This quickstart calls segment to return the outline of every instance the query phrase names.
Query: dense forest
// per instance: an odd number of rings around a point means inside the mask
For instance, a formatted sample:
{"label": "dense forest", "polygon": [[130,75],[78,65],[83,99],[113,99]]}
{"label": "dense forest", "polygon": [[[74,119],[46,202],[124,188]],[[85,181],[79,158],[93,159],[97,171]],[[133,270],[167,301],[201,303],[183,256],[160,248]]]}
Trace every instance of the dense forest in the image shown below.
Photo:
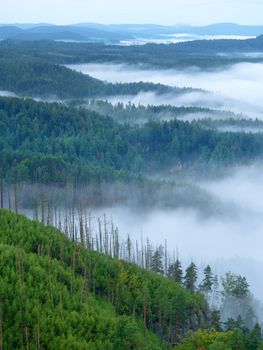
{"label": "dense forest", "polygon": [[[58,231],[49,227],[46,228],[37,222],[30,222],[22,217],[18,217],[6,211],[0,211],[1,267],[1,344],[3,349],[41,348],[54,349],[88,349],[166,349],[165,344],[150,332],[154,332],[166,342],[174,343],[179,335],[191,328],[195,329],[201,324],[205,325],[206,302],[200,294],[192,294],[171,280],[139,268],[132,264],[122,262],[85,249],[82,245],[72,243]],[[191,317],[196,321],[189,322],[189,317],[196,314],[198,318]]]}
{"label": "dense forest", "polygon": [[[186,266],[181,262],[180,252],[173,252],[166,240],[154,246],[148,238],[144,240],[141,226],[141,241],[124,235],[106,214],[93,218],[90,209],[123,206],[146,215],[152,210],[162,210],[179,218],[185,214],[184,230],[193,216],[193,222],[200,224],[211,218],[229,219],[239,207],[223,201],[220,197],[200,185],[202,181],[221,178],[240,166],[253,164],[263,159],[263,121],[247,119],[245,115],[205,108],[162,105],[147,106],[118,103],[114,105],[105,100],[113,96],[136,95],[143,92],[173,96],[194,92],[207,91],[188,88],[179,88],[145,82],[116,84],[103,81],[67,68],[68,63],[117,63],[140,64],[140,67],[185,68],[192,66],[209,69],[239,62],[260,62],[263,58],[238,56],[237,52],[257,52],[263,49],[262,37],[241,41],[234,40],[199,41],[170,45],[119,46],[96,43],[67,43],[51,41],[0,40],[0,90],[13,93],[18,97],[0,97],[0,350],[23,349],[166,350],[174,348],[180,350],[263,350],[261,304],[253,297],[246,277],[230,272],[214,273],[210,265],[197,266],[193,260]],[[159,237],[165,237],[165,225],[160,225]],[[32,221],[18,214],[25,213]]]}
{"label": "dense forest", "polygon": [[[230,319],[221,326],[219,312],[210,312],[205,297],[213,284],[210,266],[204,270],[204,279],[198,290],[194,287],[197,279],[195,263],[191,263],[186,270],[184,277],[179,260],[169,266],[165,277],[159,249],[150,254],[148,270],[137,267],[134,263],[126,262],[118,259],[119,250],[118,237],[114,234],[112,250],[114,258],[92,250],[87,240],[73,242],[57,230],[21,216],[17,216],[6,210],[0,210],[0,248],[1,252],[0,267],[0,298],[1,302],[0,325],[0,345],[2,349],[63,349],[67,348],[76,349],[168,349],[179,343],[178,348],[184,350],[197,350],[201,348],[207,350],[262,350],[261,329],[258,323],[249,330],[240,317],[237,321]],[[244,278],[228,274],[225,280],[224,293],[230,303],[236,300],[243,305],[248,291],[248,286]],[[125,247],[127,259],[130,260],[130,242]],[[89,230],[84,230],[85,234],[89,235]]]}
{"label": "dense forest", "polygon": [[246,126],[251,126],[260,127],[260,121],[258,120],[256,124],[251,120],[244,119],[244,115],[236,114],[229,111],[223,111],[206,108],[196,107],[189,107],[165,105],[149,105],[145,106],[141,105],[136,106],[130,102],[127,105],[121,102],[113,104],[106,100],[107,101],[96,99],[90,99],[88,100],[72,100],[67,103],[72,106],[81,106],[99,113],[100,114],[109,116],[119,123],[137,124],[141,124],[151,120],[170,120],[176,118],[183,120],[196,120],[198,123],[211,128],[215,128],[226,124],[236,126],[245,126],[245,120],[246,122]]}
{"label": "dense forest", "polygon": [[11,183],[27,182],[58,183],[65,184],[70,181],[79,184],[98,183],[116,180],[128,181],[153,169],[164,170],[176,173],[188,168],[198,172],[215,170],[227,166],[248,163],[254,160],[261,159],[263,151],[263,139],[261,134],[253,134],[222,132],[206,129],[193,122],[185,122],[177,120],[165,121],[152,121],[140,126],[115,123],[112,119],[84,109],[72,108],[56,103],[42,103],[27,99],[6,98],[2,97],[0,101],[0,136],[1,156],[0,165],[2,178]]}
{"label": "dense forest", "polygon": [[198,91],[190,88],[175,88],[163,85],[143,82],[122,84],[123,83],[115,84],[107,83],[62,66],[46,62],[18,59],[14,60],[0,59],[0,90],[10,91],[21,96],[55,99],[66,99],[90,97],[99,97],[117,95],[135,95],[141,92],[154,92],[158,94],[166,94],[171,93],[175,95]]}
{"label": "dense forest", "polygon": [[[31,58],[41,59],[50,62],[60,64],[85,63],[91,62],[104,63],[112,62],[117,63],[142,64],[168,68],[188,68],[186,67],[215,68],[225,66],[240,62],[261,62],[262,58],[252,57],[244,57],[237,53],[242,53],[261,52],[263,48],[263,44],[262,35],[256,39],[240,40],[202,40],[177,44],[163,45],[152,44],[133,46],[127,46],[109,45],[93,43],[69,43],[50,41],[25,41],[5,40],[0,42],[0,54],[2,58],[13,59],[22,58]],[[228,54],[223,56],[218,55],[219,52]]]}

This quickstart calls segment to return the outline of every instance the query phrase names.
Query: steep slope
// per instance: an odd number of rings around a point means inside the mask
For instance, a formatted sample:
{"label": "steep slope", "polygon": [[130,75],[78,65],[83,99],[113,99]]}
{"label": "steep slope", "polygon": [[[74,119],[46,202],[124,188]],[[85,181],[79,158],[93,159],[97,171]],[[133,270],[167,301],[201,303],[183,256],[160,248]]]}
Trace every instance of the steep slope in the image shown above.
{"label": "steep slope", "polygon": [[23,96],[65,98],[92,96],[103,93],[105,89],[105,85],[103,82],[93,78],[71,70],[65,67],[41,62],[33,62],[21,60],[1,60],[0,65],[0,89],[14,92]]}
{"label": "steep slope", "polygon": [[[174,282],[151,272],[139,268],[134,265],[87,250],[79,244],[72,242],[57,230],[26,219],[5,210],[0,210],[0,282],[1,324],[0,341],[3,349],[120,349],[165,349],[167,345],[161,342],[160,337],[167,343],[174,343],[190,329],[196,329],[201,326],[207,326],[207,307],[202,295],[192,294]],[[150,332],[155,332],[158,337]]]}

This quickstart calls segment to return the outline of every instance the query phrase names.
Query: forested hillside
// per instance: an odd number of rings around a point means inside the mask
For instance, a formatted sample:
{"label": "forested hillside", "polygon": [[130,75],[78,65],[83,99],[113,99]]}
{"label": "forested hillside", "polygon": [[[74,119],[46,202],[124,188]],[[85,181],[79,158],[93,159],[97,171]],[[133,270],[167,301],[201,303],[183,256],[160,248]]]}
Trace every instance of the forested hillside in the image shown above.
{"label": "forested hillside", "polygon": [[247,163],[261,158],[263,153],[263,138],[261,134],[225,133],[205,129],[197,124],[178,120],[149,122],[141,126],[120,125],[112,119],[84,109],[72,108],[59,104],[51,104],[12,98],[0,98],[0,133],[1,157],[0,162],[1,176],[9,183],[29,182],[56,183],[64,184],[68,182],[73,182],[77,184],[98,183],[115,180],[128,181],[148,171],[155,169],[161,170],[180,171],[184,169],[191,169],[198,172],[209,171],[222,167]]}
{"label": "forested hillside", "polygon": [[150,24],[151,25],[125,24],[112,24],[108,25],[95,23],[80,23],[82,24],[64,25],[40,24],[32,24],[0,25],[0,39],[31,40],[52,40],[84,42],[121,43],[121,41],[134,40],[141,38],[145,40],[157,40],[162,36],[165,38],[175,34],[180,35],[190,34],[195,35],[249,35],[254,36],[261,35],[263,31],[263,26],[259,26],[240,25],[229,23],[221,23],[205,26],[177,25],[173,26]]}
{"label": "forested hillside", "polygon": [[[151,257],[153,273],[132,264],[90,250],[84,241],[71,241],[56,229],[50,227],[14,214],[6,210],[0,210],[0,303],[1,307],[0,320],[0,345],[2,349],[97,349],[121,350],[136,349],[156,350],[169,349],[175,345],[181,350],[262,350],[261,329],[257,324],[251,331],[243,325],[242,320],[229,320],[225,326],[227,331],[222,331],[218,312],[210,313],[203,295],[191,288],[189,284],[193,262],[186,271],[185,284],[188,290],[176,282],[179,277],[172,274],[169,278],[161,276],[162,272],[155,268],[159,263],[156,251]],[[168,271],[179,271],[172,264]],[[115,241],[114,250],[119,242]],[[129,244],[126,249],[129,253]]]}
{"label": "forested hillside", "polygon": [[165,105],[150,105],[146,106],[140,105],[136,106],[131,103],[126,104],[120,102],[116,104],[113,104],[107,101],[95,99],[91,99],[87,101],[79,100],[73,100],[69,102],[70,105],[75,106],[82,106],[88,109],[96,111],[100,114],[109,116],[119,123],[140,124],[151,120],[155,121],[162,120],[169,120],[177,118],[183,120],[197,120],[201,124],[208,125],[208,120],[203,123],[203,119],[209,119],[210,117],[210,128],[217,125],[216,121],[221,120],[218,124],[223,123],[226,118],[229,118],[237,125],[240,119],[244,118],[244,116],[235,114],[235,113],[228,111],[213,110],[213,109],[197,107],[188,107]]}
{"label": "forested hillside", "polygon": [[[254,296],[261,267],[260,246],[262,213],[260,188],[263,154],[263,127],[260,91],[256,91],[261,84],[247,83],[261,72],[244,66],[244,76],[239,79],[239,66],[229,78],[230,72],[224,70],[222,84],[219,75],[221,67],[241,62],[262,62],[263,40],[259,39],[199,41],[170,45],[125,46],[69,42],[0,40],[0,93],[18,97],[0,97],[0,350],[67,349],[82,350],[263,350],[261,303]],[[118,68],[112,81],[131,81],[133,76],[129,64],[142,68],[131,83],[110,83],[70,69],[74,63],[98,63],[123,65],[130,77],[120,78]],[[216,93],[216,83],[209,91],[193,88],[181,88],[138,81],[140,73],[150,67],[160,72],[149,80],[207,88],[212,85],[192,84],[202,72],[204,80],[218,80],[233,96]],[[254,87],[252,99],[242,99],[249,90],[232,91],[233,81],[241,85]],[[249,112],[260,113],[258,119],[245,119]],[[123,103],[131,95],[134,102]],[[238,265],[238,273],[230,272]],[[161,80],[166,68],[166,80]],[[248,250],[251,240],[255,246]],[[183,80],[185,72],[190,76]],[[31,221],[18,213],[24,213]],[[174,71],[178,76],[171,79]]]}
{"label": "forested hillside", "polygon": [[[35,41],[29,42],[25,41],[5,40],[0,43],[0,49],[1,57],[10,59],[22,57],[27,58],[40,58],[46,61],[60,64],[81,63],[93,62],[102,63],[108,62],[138,64],[145,64],[158,67],[173,68],[185,68],[193,66],[203,68],[213,68],[229,65],[240,62],[260,62],[263,60],[259,57],[248,57],[237,55],[237,51],[239,53],[263,52],[263,44],[262,35],[256,39],[240,40],[202,40],[177,44],[163,45],[152,44],[132,46],[127,46],[109,45],[89,43],[69,43],[49,41]],[[219,52],[228,54],[223,56],[218,55]]]}
{"label": "forested hillside", "polygon": [[163,85],[143,82],[122,84],[111,84],[91,77],[70,69],[63,66],[38,60],[24,60],[18,57],[14,60],[6,59],[0,59],[0,90],[10,91],[21,96],[56,99],[66,99],[90,97],[102,97],[116,95],[135,95],[141,92],[155,92],[158,94],[173,93],[173,95],[196,91],[195,89],[187,88],[175,88]]}
{"label": "forested hillside", "polygon": [[175,282],[154,273],[148,272],[129,263],[107,257],[98,253],[89,251],[80,244],[72,242],[57,230],[28,220],[24,217],[15,215],[5,210],[0,210],[0,277],[1,321],[0,344],[3,349],[99,349],[167,349],[168,343],[174,343],[189,330],[208,325],[207,305],[201,294],[192,294]]}

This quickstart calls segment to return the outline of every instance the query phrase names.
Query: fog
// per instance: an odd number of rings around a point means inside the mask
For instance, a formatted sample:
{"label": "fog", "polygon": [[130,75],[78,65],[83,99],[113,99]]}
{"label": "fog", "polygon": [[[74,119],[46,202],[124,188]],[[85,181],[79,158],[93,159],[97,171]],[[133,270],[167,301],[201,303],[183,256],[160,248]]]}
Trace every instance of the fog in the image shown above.
{"label": "fog", "polygon": [[[220,181],[205,182],[198,184],[212,196],[216,196],[221,203],[223,210],[208,217],[201,215],[197,210],[191,209],[164,210],[156,209],[149,211],[132,209],[128,207],[102,208],[93,212],[96,217],[106,212],[112,216],[122,235],[130,234],[133,239],[141,240],[141,236],[149,238],[156,245],[162,243],[167,240],[170,253],[178,249],[180,257],[185,267],[193,260],[197,263],[201,270],[208,262],[213,266],[214,272],[220,274],[230,271],[246,276],[254,294],[262,300],[263,288],[261,273],[263,266],[263,257],[262,253],[263,241],[263,227],[262,223],[263,211],[263,167],[258,165],[236,169]],[[222,214],[226,207],[229,211],[226,215]]]}
{"label": "fog", "polygon": [[[152,205],[146,207],[138,203],[134,206],[134,200],[113,203],[106,206],[100,205],[96,207],[92,207],[91,197],[83,190],[74,194],[82,206],[86,204],[96,227],[97,218],[105,215],[113,220],[114,224],[119,229],[120,235],[124,240],[129,234],[133,241],[137,240],[141,242],[142,236],[145,243],[148,237],[154,247],[167,241],[168,250],[171,257],[177,251],[185,269],[192,260],[199,266],[200,275],[205,265],[211,264],[213,272],[222,276],[229,271],[246,276],[254,295],[262,301],[263,287],[261,273],[263,266],[262,248],[263,244],[263,227],[262,223],[263,211],[263,164],[254,164],[256,165],[228,170],[223,179],[210,181],[200,181],[191,187],[189,191],[184,191],[183,195],[188,198],[184,200],[181,193],[171,191],[171,196],[179,196],[180,206],[161,206],[160,196],[152,196]],[[44,194],[52,197],[57,193],[54,204],[58,211],[59,206],[67,205],[66,210],[71,210],[70,198],[72,189],[68,189],[63,193],[57,188],[44,188]],[[28,193],[27,197],[22,195],[23,200],[27,205],[27,209],[22,206],[20,211],[32,218],[33,214],[28,205],[34,201],[32,197],[35,189],[30,190],[26,187],[21,194]],[[208,198],[203,200],[198,192],[200,187]],[[136,190],[132,190],[127,196],[133,197]],[[128,190],[123,187],[121,193]],[[105,197],[106,187],[103,192]]]}
{"label": "fog", "polygon": [[[195,184],[185,196],[188,196],[186,203],[195,202],[193,206],[162,207],[153,201],[152,208],[147,210],[142,206],[133,206],[126,203],[89,208],[94,218],[101,216],[105,213],[108,217],[112,217],[115,224],[119,229],[121,236],[125,237],[129,234],[134,241],[148,238],[157,246],[167,240],[170,255],[177,251],[185,268],[193,259],[201,271],[206,264],[211,264],[214,272],[221,275],[229,271],[246,276],[252,291],[262,301],[263,289],[263,283],[260,277],[263,269],[263,256],[262,252],[263,242],[263,164],[256,164],[252,166],[232,169],[223,178],[212,181],[204,180]],[[263,118],[263,64],[242,63],[220,70],[202,71],[196,68],[185,70],[156,70],[133,66],[109,64],[86,64],[69,66],[72,68],[100,79],[111,82],[136,82],[143,81],[181,87],[190,87],[209,91],[195,91],[179,94],[167,94],[161,95],[153,92],[141,93],[135,96],[117,96],[104,98],[114,104],[120,102],[126,104],[130,102],[136,105],[153,105],[194,106],[222,110],[228,110],[253,117]],[[198,185],[210,199],[201,203],[198,193]],[[208,117],[207,113],[203,113],[183,116],[188,119]],[[240,126],[222,126],[221,130],[240,131]],[[259,131],[251,127],[242,130],[252,132]],[[207,206],[215,204],[214,208],[203,208],[205,202]],[[0,92],[4,96],[8,92]],[[171,191],[170,196],[174,195]]]}
{"label": "fog", "polygon": [[[179,94],[157,94],[154,92],[142,92],[134,96],[130,95],[122,96],[105,97],[103,100],[107,101],[115,105],[120,102],[126,105],[130,103],[136,106],[141,105],[145,106],[152,105],[169,105],[179,107],[196,107],[214,109],[221,111],[231,111],[244,117],[263,118],[263,111],[261,114],[261,107],[260,110],[256,106],[252,106],[243,101],[233,100],[223,96],[224,95],[210,92],[198,92],[197,91]],[[200,118],[206,118],[210,115],[203,113],[198,115],[192,115],[186,116],[190,120]],[[223,114],[219,118],[224,119]]]}
{"label": "fog", "polygon": [[168,96],[159,96],[140,94],[132,99],[132,102],[144,104],[165,104],[170,103],[174,105],[198,106],[231,110],[237,113],[244,113],[254,117],[263,117],[263,92],[262,88],[263,84],[263,63],[239,63],[223,69],[204,71],[194,67],[187,70],[158,69],[146,69],[139,66],[130,66],[123,64],[88,64],[72,65],[68,67],[100,79],[111,82],[137,82],[142,81],[146,82],[159,83],[171,86],[184,87],[189,87],[211,91],[210,95],[204,92],[195,92],[185,94],[179,98]]}
{"label": "fog", "polygon": [[3,97],[15,97],[18,96],[14,93],[13,92],[0,90],[0,96]]}
{"label": "fog", "polygon": [[[205,180],[196,182],[188,191],[178,192],[170,191],[170,197],[177,196],[180,205],[161,206],[160,196],[149,195],[150,206],[144,206],[140,200],[134,205],[134,199],[123,202],[117,202],[106,205],[99,203],[94,207],[90,196],[83,190],[74,193],[74,199],[78,198],[77,207],[85,205],[96,227],[97,218],[105,215],[118,228],[121,238],[126,239],[128,234],[134,242],[149,239],[154,248],[167,241],[168,252],[172,257],[177,251],[185,269],[193,261],[198,265],[200,278],[203,269],[207,264],[211,265],[214,273],[222,276],[229,271],[246,277],[250,285],[250,289],[255,296],[262,301],[263,289],[261,274],[263,267],[263,257],[262,253],[263,239],[263,226],[262,222],[263,212],[263,164],[256,164],[252,166],[242,167],[226,170],[224,178],[211,181]],[[71,199],[72,188],[66,189],[66,193],[58,192],[62,189],[44,188],[45,196],[57,194],[60,199],[54,202],[57,213],[60,206],[66,210],[71,210],[70,197]],[[29,209],[30,201],[34,203],[33,196],[34,191],[25,188],[28,198],[22,194],[23,201],[27,204],[27,210],[24,206],[19,211],[33,218],[33,211]],[[121,193],[127,191],[127,197],[134,198],[136,190],[132,189],[128,190],[123,187]],[[169,198],[170,203],[176,202],[176,198]],[[115,192],[110,192],[111,199]],[[137,195],[140,199],[140,189]],[[107,189],[103,190],[104,197]]]}
{"label": "fog", "polygon": [[[200,211],[194,208],[164,209],[155,209],[151,211],[135,211],[128,207],[103,208],[95,211],[95,215],[101,215],[104,211],[113,216],[115,222],[123,235],[128,234],[139,240],[143,237],[150,237],[151,241],[156,245],[167,239],[169,251],[178,251],[185,267],[193,259],[201,269],[205,264],[209,263],[213,266],[214,272],[222,275],[229,270],[247,277],[253,293],[262,300],[263,284],[260,277],[263,266],[262,248],[263,244],[263,227],[262,223],[263,211],[263,167],[259,164],[233,170],[221,180],[207,181],[197,184],[213,198],[217,198],[220,205],[218,212],[208,216],[200,215]],[[172,94],[161,95],[154,93],[141,93],[136,96],[117,96],[107,99],[114,104],[118,102],[148,105],[198,106],[221,110],[228,110],[252,117],[263,118],[263,63],[241,63],[220,69],[203,71],[194,67],[187,70],[147,69],[141,66],[130,66],[123,64],[86,64],[70,66],[72,68],[100,79],[111,82],[136,82],[143,81],[181,87],[189,87],[206,90],[189,92],[178,95]],[[256,132],[254,128],[243,131]],[[189,119],[195,117],[189,114]],[[261,57],[259,52],[256,57]]]}
{"label": "fog", "polygon": [[230,53],[220,52],[217,55],[220,57],[237,58],[247,58],[258,59],[262,59],[263,57],[263,52],[234,52]]}
{"label": "fog", "polygon": [[217,128],[217,130],[224,132],[237,132],[254,133],[261,133],[263,132],[263,128],[261,127],[246,127],[230,125],[225,125]]}
{"label": "fog", "polygon": [[255,36],[251,36],[231,35],[202,35],[188,34],[186,33],[184,34],[159,35],[159,38],[138,38],[129,40],[121,41],[120,42],[121,45],[129,46],[134,45],[144,45],[149,43],[162,44],[176,44],[176,43],[192,41],[197,40],[220,40],[224,39],[239,40],[245,40],[255,38]]}

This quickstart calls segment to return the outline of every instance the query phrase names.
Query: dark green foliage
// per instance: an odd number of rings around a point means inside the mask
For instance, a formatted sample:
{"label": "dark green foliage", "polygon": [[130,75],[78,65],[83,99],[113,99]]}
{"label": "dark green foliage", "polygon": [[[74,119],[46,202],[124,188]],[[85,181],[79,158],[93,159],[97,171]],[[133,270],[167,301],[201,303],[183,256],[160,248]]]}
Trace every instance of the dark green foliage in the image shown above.
{"label": "dark green foliage", "polygon": [[[184,116],[192,115],[196,115],[196,123],[207,128],[215,128],[229,125],[240,125],[249,126],[254,124],[255,127],[262,127],[262,121],[257,120],[257,122],[250,120],[239,120],[245,116],[233,114],[233,112],[216,110],[209,109],[209,108],[173,106],[169,105],[150,105],[146,106],[140,105],[136,106],[132,103],[124,104],[120,102],[114,105],[107,101],[91,99],[87,101],[79,100],[75,100],[68,102],[74,106],[84,106],[88,109],[93,110],[103,115],[108,115],[120,123],[138,124],[146,122],[150,120],[168,120],[176,118],[180,118],[183,120]],[[180,88],[177,92],[180,93]],[[223,119],[227,117],[230,119]],[[203,117],[199,120],[200,116]]]}
{"label": "dark green foliage", "polygon": [[202,175],[211,172],[215,172],[222,167],[250,162],[261,158],[263,153],[263,138],[261,134],[227,133],[221,133],[214,131],[206,130],[195,123],[184,122],[177,120],[155,122],[151,121],[141,126],[120,125],[111,119],[83,109],[72,108],[59,104],[52,104],[36,102],[28,99],[0,98],[0,168],[5,179],[9,182],[22,182],[62,183],[72,182],[76,184],[99,183],[117,180],[129,182],[133,178],[146,171],[165,170],[175,174],[183,170],[191,169]]}
{"label": "dark green foliage", "polygon": [[[142,64],[168,68],[188,68],[186,67],[214,68],[232,64],[242,61],[255,62],[259,62],[263,60],[259,58],[247,58],[236,55],[237,52],[262,52],[263,44],[262,36],[256,39],[242,40],[204,40],[175,44],[165,45],[154,44],[127,46],[110,45],[87,43],[69,43],[49,41],[31,41],[33,42],[7,40],[0,42],[0,53],[3,58],[15,58],[19,57],[34,58],[40,58],[45,61],[62,64],[95,62],[100,63],[107,63],[111,62],[118,63]],[[219,56],[218,52],[229,54],[224,56]]]}
{"label": "dark green foliage", "polygon": [[121,135],[123,130],[125,136],[125,129],[117,127],[110,118],[100,116],[95,113],[69,108],[56,104],[41,104],[28,100],[15,100],[1,99],[0,103],[1,143],[1,168],[5,170],[7,180],[21,181],[63,183],[70,181],[77,183],[83,183],[109,181],[114,178],[129,178],[127,162],[133,155],[133,151],[127,149],[127,141]]}
{"label": "dark green foliage", "polygon": [[184,286],[192,293],[194,293],[196,291],[197,273],[197,266],[192,262],[188,267],[186,270],[184,278]]}
{"label": "dark green foliage", "polygon": [[117,84],[107,83],[83,74],[60,65],[56,65],[51,63],[33,60],[28,61],[19,59],[13,61],[0,59],[0,90],[7,90],[22,96],[61,99],[66,99],[90,97],[98,97],[116,95],[134,95],[143,92],[153,91],[157,93],[172,93],[177,94],[184,93],[195,90],[191,89],[187,89],[173,88],[165,85],[141,82],[137,83]]}
{"label": "dark green foliage", "polygon": [[104,90],[105,84],[98,80],[71,70],[65,67],[48,63],[18,60],[14,61],[6,60],[0,60],[0,90],[7,90],[25,96],[63,98],[91,96],[95,96]]}
{"label": "dark green foliage", "polygon": [[152,271],[156,273],[162,274],[164,273],[163,258],[163,248],[161,245],[153,254],[151,258],[151,265],[150,267]]}
{"label": "dark green foliage", "polygon": [[249,285],[245,277],[239,275],[235,275],[231,273],[227,273],[225,277],[224,277],[222,281],[223,291],[222,293],[224,297],[229,297],[242,298],[240,299],[247,297],[249,293]]}
{"label": "dark green foliage", "polygon": [[200,286],[200,290],[206,294],[206,295],[211,292],[212,292],[212,288],[214,283],[214,279],[210,265],[207,265],[203,272],[204,274],[204,278]]}
{"label": "dark green foliage", "polygon": [[[78,349],[162,349],[167,348],[149,331],[157,333],[168,343],[177,339],[177,331],[183,334],[189,329],[188,320],[189,312],[205,316],[207,305],[202,295],[193,295],[172,281],[157,274],[139,268],[135,265],[112,259],[104,255],[89,251],[72,242],[57,230],[28,220],[24,217],[15,215],[5,210],[0,210],[0,296],[2,315],[4,349],[21,349],[28,345],[30,349],[63,349],[67,348]],[[196,324],[194,329],[200,326]]]}
{"label": "dark green foliage", "polygon": [[[235,275],[229,272],[225,276],[222,280],[223,291],[222,292],[222,299],[221,312],[222,318],[231,324],[231,317],[243,323],[246,327],[250,329],[254,326],[256,317],[253,308],[253,297],[249,290],[249,285],[245,277],[239,275]],[[229,328],[229,325],[226,326]]]}
{"label": "dark green foliage", "polygon": [[181,263],[177,257],[177,260],[169,266],[168,271],[168,277],[173,280],[180,284],[184,283],[183,282],[183,272]]}
{"label": "dark green foliage", "polygon": [[211,317],[210,315],[211,321],[211,325],[212,329],[214,329],[218,331],[221,331],[222,329],[221,322],[221,318],[220,311],[218,310],[214,310],[212,311],[211,312]]}
{"label": "dark green foliage", "polygon": [[246,341],[246,345],[248,350],[256,350],[260,349],[260,345],[262,349],[262,330],[259,324],[257,323],[254,328],[249,334]]}

